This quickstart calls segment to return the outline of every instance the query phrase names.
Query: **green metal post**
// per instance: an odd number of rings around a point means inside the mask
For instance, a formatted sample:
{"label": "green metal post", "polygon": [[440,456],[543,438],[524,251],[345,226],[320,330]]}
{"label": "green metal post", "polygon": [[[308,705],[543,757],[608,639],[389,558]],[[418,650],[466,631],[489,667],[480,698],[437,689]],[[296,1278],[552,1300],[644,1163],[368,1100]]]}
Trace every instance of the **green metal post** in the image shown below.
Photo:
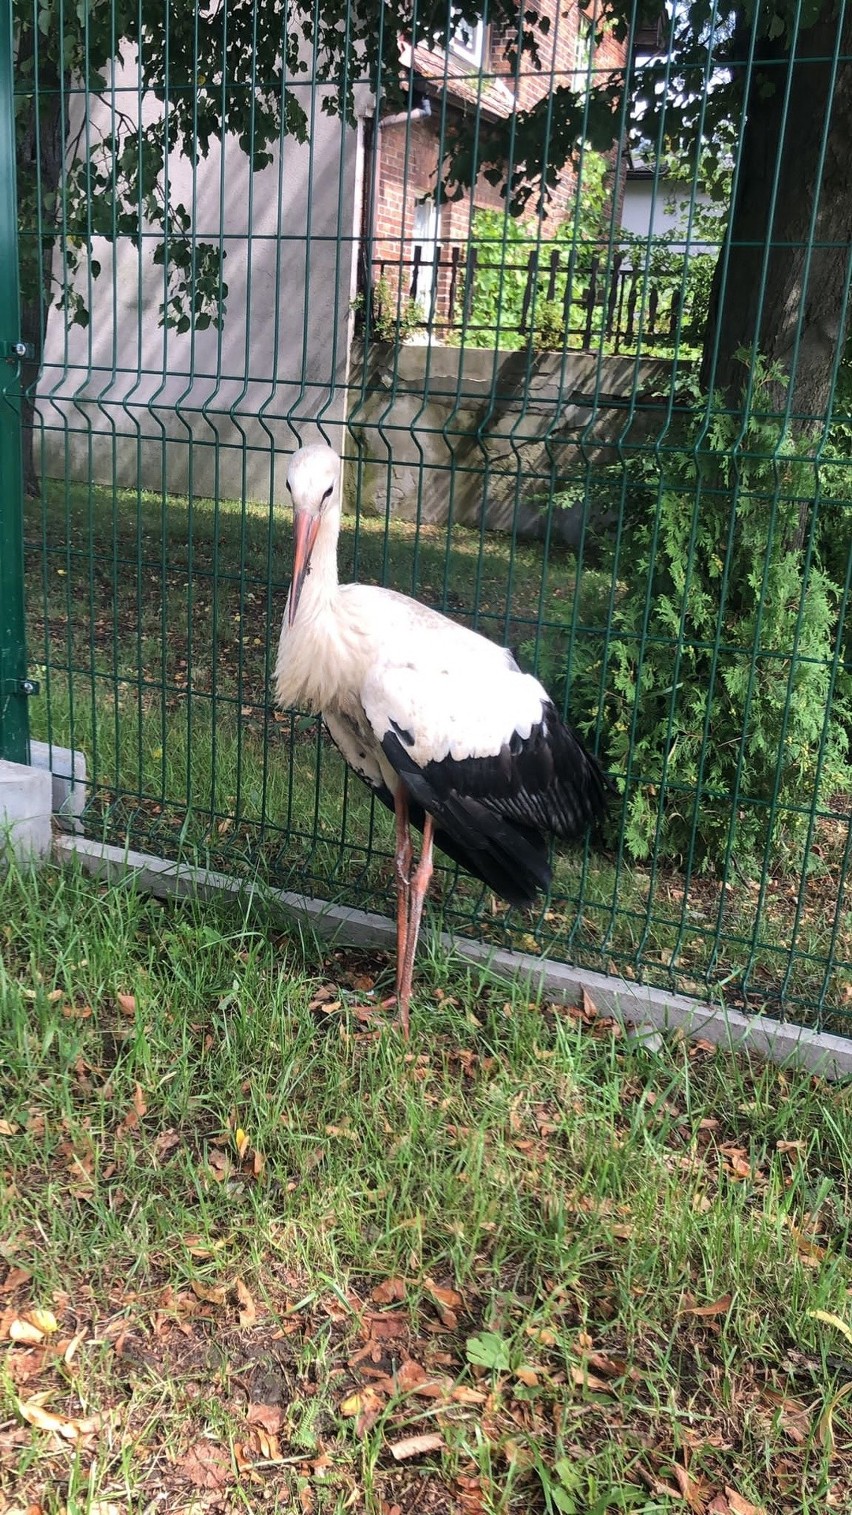
{"label": "green metal post", "polygon": [[20,339],[13,77],[13,25],[11,0],[0,0],[0,758],[21,762],[29,761],[28,694],[25,636],[23,556],[23,493],[18,346]]}

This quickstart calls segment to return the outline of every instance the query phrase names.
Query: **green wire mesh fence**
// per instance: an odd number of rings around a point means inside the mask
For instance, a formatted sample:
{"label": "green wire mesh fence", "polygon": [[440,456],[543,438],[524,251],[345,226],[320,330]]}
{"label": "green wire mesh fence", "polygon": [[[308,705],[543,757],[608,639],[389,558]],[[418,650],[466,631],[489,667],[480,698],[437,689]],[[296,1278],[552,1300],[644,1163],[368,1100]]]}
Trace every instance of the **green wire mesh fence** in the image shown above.
{"label": "green wire mesh fence", "polygon": [[[289,574],[290,532],[283,478],[293,448],[322,435],[345,456],[344,576],[394,585],[516,649],[604,759],[619,790],[605,844],[558,857],[552,895],[537,913],[515,913],[448,868],[440,900],[451,928],[666,986],[828,1024],[852,1010],[851,510],[852,386],[846,353],[852,219],[846,176],[852,140],[852,22],[845,3],[558,4],[431,0],[377,8],[223,0],[201,7],[150,0],[13,0],[0,49],[0,203],[17,206],[21,325],[15,324],[14,245],[0,270],[0,336],[6,341],[1,428],[3,754],[22,751],[25,671],[41,683],[28,705],[31,736],[84,753],[88,779],[82,825],[89,834],[380,909],[390,902],[390,830],[307,713],[273,709],[269,682]],[[18,412],[23,420],[26,665],[20,628]]]}

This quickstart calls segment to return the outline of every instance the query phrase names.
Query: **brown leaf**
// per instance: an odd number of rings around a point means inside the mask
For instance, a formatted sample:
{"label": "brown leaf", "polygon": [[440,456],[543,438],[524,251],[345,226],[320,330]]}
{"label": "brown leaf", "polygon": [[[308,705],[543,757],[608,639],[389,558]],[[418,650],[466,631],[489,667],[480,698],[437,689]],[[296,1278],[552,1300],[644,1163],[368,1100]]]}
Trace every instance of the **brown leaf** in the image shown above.
{"label": "brown leaf", "polygon": [[706,1499],[700,1483],[681,1464],[673,1464],[673,1472],[675,1481],[682,1496],[696,1515],[703,1515],[706,1507]]}
{"label": "brown leaf", "polygon": [[725,1492],[732,1515],[766,1515],[765,1508],[754,1504],[729,1487],[725,1487]]}
{"label": "brown leaf", "polygon": [[18,1401],[17,1408],[23,1419],[38,1429],[55,1433],[70,1441],[76,1441],[91,1435],[100,1429],[101,1421],[99,1416],[84,1418],[69,1417],[46,1410],[44,1406],[45,1394],[39,1394],[26,1401]]}
{"label": "brown leaf", "polygon": [[588,1388],[593,1391],[610,1393],[614,1392],[607,1381],[591,1373],[586,1369],[578,1367],[572,1367],[569,1371],[569,1379],[575,1386]]}
{"label": "brown leaf", "polygon": [[355,1431],[358,1438],[363,1438],[376,1422],[381,1414],[385,1403],[384,1399],[373,1387],[367,1387],[346,1397],[339,1406],[340,1414],[348,1418],[356,1418]]}
{"label": "brown leaf", "polygon": [[31,1276],[31,1272],[27,1269],[16,1265],[12,1265],[4,1281],[0,1286],[0,1295],[10,1293],[28,1281]]}
{"label": "brown leaf", "polygon": [[0,1119],[0,1135],[5,1136],[15,1135],[19,1131],[19,1127],[15,1122],[10,1122],[4,1119]]}
{"label": "brown leaf", "polygon": [[208,1286],[198,1280],[192,1280],[190,1286],[193,1292],[200,1301],[221,1306],[225,1304],[226,1296],[226,1289],[221,1286]]}
{"label": "brown leaf", "polygon": [[210,1442],[201,1440],[194,1444],[177,1462],[178,1467],[195,1487],[212,1490],[220,1489],[233,1481],[233,1473],[226,1454],[223,1449]]}
{"label": "brown leaf", "polygon": [[443,1437],[437,1433],[425,1433],[401,1439],[394,1443],[389,1444],[389,1449],[396,1462],[400,1462],[430,1452],[443,1450],[445,1446]]}
{"label": "brown leaf", "polygon": [[641,1376],[636,1369],[630,1367],[626,1360],[609,1356],[608,1354],[597,1352],[589,1352],[586,1358],[588,1365],[596,1372],[614,1378],[626,1377],[637,1382]]}
{"label": "brown leaf", "polygon": [[392,1339],[405,1333],[408,1318],[400,1312],[386,1312],[382,1314],[370,1316],[368,1320],[369,1335],[376,1340],[383,1340]]}
{"label": "brown leaf", "polygon": [[360,1415],[366,1406],[372,1402],[381,1399],[374,1389],[368,1387],[354,1392],[345,1397],[338,1407],[340,1414],[345,1418],[354,1418]]}
{"label": "brown leaf", "polygon": [[240,1278],[236,1278],[233,1285],[239,1304],[239,1325],[244,1328],[249,1328],[255,1324],[257,1317],[257,1308],[252,1296],[245,1284]]}
{"label": "brown leaf", "polygon": [[704,1305],[687,1304],[681,1307],[680,1313],[700,1318],[710,1318],[729,1313],[732,1302],[732,1295],[728,1294],[712,1302]]}
{"label": "brown leaf", "polygon": [[136,996],[119,992],[116,996],[116,1001],[122,1013],[128,1016],[135,1016],[136,1008]]}
{"label": "brown leaf", "polygon": [[421,1396],[429,1398],[442,1398],[451,1388],[450,1380],[429,1374],[418,1361],[410,1359],[402,1364],[396,1375],[396,1387],[403,1392],[414,1392]]}
{"label": "brown leaf", "polygon": [[63,1007],[62,1012],[62,1016],[67,1019],[75,1019],[86,1020],[92,1017],[93,1013],[92,1007],[88,1005],[79,1006],[74,1004],[70,1004]]}
{"label": "brown leaf", "polygon": [[133,1101],[122,1123],[123,1129],[130,1131],[137,1128],[141,1120],[147,1112],[148,1106],[141,1086],[136,1083]]}
{"label": "brown leaf", "polygon": [[485,1392],[470,1387],[466,1385],[456,1385],[451,1391],[451,1398],[458,1403],[470,1405],[480,1405],[485,1403],[488,1396]]}
{"label": "brown leaf", "polygon": [[388,1304],[398,1301],[403,1301],[406,1296],[406,1288],[403,1278],[392,1277],[377,1285],[371,1292],[370,1298],[374,1302],[380,1304]]}
{"label": "brown leaf", "polygon": [[279,1407],[258,1402],[249,1404],[247,1417],[249,1426],[260,1426],[271,1435],[276,1435],[280,1432],[283,1421],[283,1410]]}
{"label": "brown leaf", "polygon": [[539,1383],[539,1375],[535,1368],[522,1365],[515,1370],[515,1377],[523,1384],[528,1387],[536,1387]]}
{"label": "brown leaf", "polygon": [[207,1153],[207,1162],[211,1175],[216,1182],[221,1182],[228,1178],[232,1170],[232,1165],[229,1156],[220,1149],[214,1147]]}
{"label": "brown leaf", "polygon": [[463,1304],[461,1295],[453,1289],[436,1285],[432,1280],[427,1278],[424,1282],[424,1287],[434,1302],[439,1317],[444,1325],[449,1329],[454,1329],[458,1323],[456,1312]]}

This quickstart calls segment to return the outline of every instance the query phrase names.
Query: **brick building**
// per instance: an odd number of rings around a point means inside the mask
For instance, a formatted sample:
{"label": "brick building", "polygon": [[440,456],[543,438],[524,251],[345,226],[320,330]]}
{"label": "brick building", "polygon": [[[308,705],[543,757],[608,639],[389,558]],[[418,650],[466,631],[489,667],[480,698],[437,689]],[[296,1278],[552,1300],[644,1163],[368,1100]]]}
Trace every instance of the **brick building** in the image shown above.
{"label": "brick building", "polygon": [[[399,314],[414,287],[423,318],[439,331],[454,308],[463,274],[472,210],[505,208],[499,184],[491,185],[481,172],[472,191],[455,200],[435,197],[442,146],[450,129],[477,130],[477,122],[506,122],[517,109],[528,110],[554,88],[568,83],[581,93],[607,72],[625,66],[625,47],[606,31],[596,41],[595,7],[573,0],[539,0],[539,13],[550,20],[549,32],[539,41],[540,63],[536,69],[526,57],[517,75],[506,56],[507,38],[496,27],[459,25],[446,52],[419,47],[402,49],[401,67],[411,106],[406,112],[371,119],[366,180],[361,286],[363,292],[383,278]],[[578,182],[570,164],[560,175],[543,219],[545,236],[573,211]],[[624,191],[621,155],[616,145],[611,153],[613,187],[620,198]]]}

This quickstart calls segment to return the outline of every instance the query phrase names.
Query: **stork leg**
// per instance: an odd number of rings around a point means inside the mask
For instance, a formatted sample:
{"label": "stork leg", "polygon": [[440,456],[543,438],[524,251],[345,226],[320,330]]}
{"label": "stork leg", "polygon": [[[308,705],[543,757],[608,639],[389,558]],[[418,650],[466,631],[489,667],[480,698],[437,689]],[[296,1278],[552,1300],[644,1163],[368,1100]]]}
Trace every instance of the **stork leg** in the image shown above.
{"label": "stork leg", "polygon": [[412,859],[412,849],[409,824],[407,797],[404,786],[400,783],[395,792],[396,847],[395,864],[397,887],[397,933],[396,988],[397,1003],[400,1003],[402,969],[406,958]]}
{"label": "stork leg", "polygon": [[422,853],[417,867],[410,879],[405,947],[401,969],[399,959],[397,964],[398,1006],[401,1027],[405,1038],[409,1037],[409,1011],[414,961],[424,902],[433,871],[432,854],[434,823],[432,817],[427,813],[424,821]]}

